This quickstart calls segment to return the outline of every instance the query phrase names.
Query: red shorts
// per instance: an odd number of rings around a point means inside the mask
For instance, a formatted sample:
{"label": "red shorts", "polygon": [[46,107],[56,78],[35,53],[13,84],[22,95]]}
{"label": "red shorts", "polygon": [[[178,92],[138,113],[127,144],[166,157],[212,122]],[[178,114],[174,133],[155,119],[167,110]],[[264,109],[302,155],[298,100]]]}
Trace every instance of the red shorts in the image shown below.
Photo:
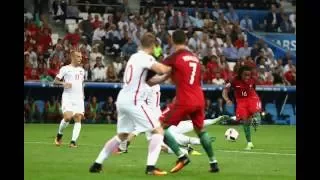
{"label": "red shorts", "polygon": [[178,105],[174,103],[168,105],[166,109],[162,111],[162,115],[160,117],[160,122],[164,125],[175,125],[175,126],[179,124],[179,122],[185,120],[186,117],[190,117],[192,121],[193,125],[194,128],[199,130],[203,128],[205,115],[204,108],[203,106],[194,106]]}
{"label": "red shorts", "polygon": [[250,98],[246,99],[243,99],[237,100],[236,116],[237,120],[246,120],[250,117],[256,113],[261,111],[261,103],[259,99],[260,98]]}

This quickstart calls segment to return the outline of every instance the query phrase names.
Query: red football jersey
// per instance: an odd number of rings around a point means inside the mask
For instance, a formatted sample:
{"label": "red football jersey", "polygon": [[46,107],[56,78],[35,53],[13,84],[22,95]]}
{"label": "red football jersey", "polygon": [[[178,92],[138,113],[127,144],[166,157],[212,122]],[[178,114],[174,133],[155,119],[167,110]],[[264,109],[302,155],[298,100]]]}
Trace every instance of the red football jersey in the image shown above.
{"label": "red football jersey", "polygon": [[228,88],[228,86],[234,89],[235,95],[235,97],[238,101],[238,99],[251,98],[259,98],[256,92],[255,87],[255,81],[254,79],[250,79],[246,82],[243,81],[238,79],[236,76],[230,85],[229,83],[227,86]]}
{"label": "red football jersey", "polygon": [[165,59],[163,63],[167,65],[172,67],[172,72],[171,76],[172,80],[176,85],[176,96],[177,104],[187,105],[204,106],[204,96],[201,85],[201,66],[200,61],[192,52],[185,50],[179,50],[174,53],[170,56]]}

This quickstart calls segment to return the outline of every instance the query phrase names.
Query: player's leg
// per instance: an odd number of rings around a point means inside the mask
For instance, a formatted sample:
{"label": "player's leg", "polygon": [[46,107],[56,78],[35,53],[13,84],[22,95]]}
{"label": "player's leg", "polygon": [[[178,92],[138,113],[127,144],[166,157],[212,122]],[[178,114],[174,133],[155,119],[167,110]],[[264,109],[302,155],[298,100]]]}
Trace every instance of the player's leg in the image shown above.
{"label": "player's leg", "polygon": [[253,144],[251,138],[251,122],[249,116],[249,112],[248,107],[246,101],[238,101],[236,112],[237,120],[241,121],[243,126],[243,128],[245,135],[247,143],[246,150],[251,150],[253,148]]}
{"label": "player's leg", "polygon": [[155,114],[153,113],[152,109],[147,106],[148,105],[142,104],[144,105],[141,105],[139,110],[136,111],[137,115],[137,117],[134,121],[136,126],[134,131],[141,132],[151,132],[151,136],[149,141],[148,150],[148,154],[146,168],[146,174],[151,175],[165,175],[168,173],[166,172],[161,170],[155,167],[161,151],[161,145],[163,141],[164,137],[164,133],[159,121]]}
{"label": "player's leg", "polygon": [[177,125],[179,124],[180,120],[186,117],[188,111],[187,107],[180,107],[175,104],[170,104],[163,112],[163,113],[160,118],[160,120],[165,131],[164,135],[165,135],[164,141],[166,145],[168,145],[175,154],[177,155],[178,159],[176,163],[176,166],[172,168],[170,172],[174,173],[179,171],[188,164],[190,163],[190,159],[189,159],[187,154],[181,151],[180,147],[174,136],[172,134],[168,128],[172,125],[178,126]]}
{"label": "player's leg", "polygon": [[84,117],[83,114],[79,113],[76,113],[73,117],[74,121],[74,125],[72,133],[72,138],[70,143],[69,146],[70,147],[74,148],[77,147],[77,143],[76,143],[78,138],[80,134],[81,128],[81,120],[85,118]]}
{"label": "player's leg", "polygon": [[65,128],[69,125],[70,120],[72,120],[73,112],[71,111],[64,111],[63,114],[63,118],[60,123],[59,125],[58,132],[55,138],[55,144],[58,146],[60,146],[62,143],[63,132]]}
{"label": "player's leg", "polygon": [[77,100],[72,102],[72,109],[74,113],[73,116],[74,121],[74,125],[73,129],[71,143],[70,141],[69,147],[77,147],[77,146],[76,142],[80,134],[81,128],[81,120],[85,119],[84,118],[84,111],[85,113],[84,105],[84,101],[82,100]]}
{"label": "player's leg", "polygon": [[108,159],[108,158],[114,150],[115,149],[118,147],[121,142],[126,140],[128,135],[128,133],[118,133],[118,134],[114,136],[106,142],[95,161],[91,166],[89,170],[89,172],[94,173],[98,173],[102,171],[102,165],[105,160]]}
{"label": "player's leg", "polygon": [[126,140],[130,132],[134,131],[134,124],[132,120],[132,118],[130,118],[130,114],[126,107],[122,105],[117,105],[118,116],[117,131],[117,135],[116,135],[107,141],[102,149],[99,154],[95,161],[91,166],[89,170],[90,172],[95,173],[100,172],[102,169],[102,165],[104,161],[108,158],[115,149],[119,147],[120,143]]}
{"label": "player's leg", "polygon": [[202,107],[200,107],[192,113],[190,115],[194,128],[194,129],[198,136],[200,140],[200,142],[207,155],[209,159],[210,168],[210,172],[219,172],[218,163],[214,153],[212,145],[212,140],[208,133],[205,131],[204,126],[204,119],[205,117],[204,112],[204,108]]}

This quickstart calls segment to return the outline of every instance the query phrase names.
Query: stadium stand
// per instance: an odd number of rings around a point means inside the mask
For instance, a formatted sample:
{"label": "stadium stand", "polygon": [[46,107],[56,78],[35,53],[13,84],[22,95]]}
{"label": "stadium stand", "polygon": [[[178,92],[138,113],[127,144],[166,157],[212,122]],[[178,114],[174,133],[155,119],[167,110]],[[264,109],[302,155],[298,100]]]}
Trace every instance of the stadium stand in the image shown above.
{"label": "stadium stand", "polygon": [[[83,63],[85,67],[86,81],[111,82],[122,81],[123,71],[130,54],[136,50],[140,43],[139,38],[146,32],[154,32],[158,39],[162,53],[156,57],[160,61],[171,53],[170,33],[175,29],[180,28],[184,29],[188,37],[188,45],[191,51],[199,55],[203,65],[203,83],[210,85],[218,72],[226,82],[235,76],[237,68],[245,64],[252,66],[255,70],[253,71],[257,85],[295,85],[296,73],[296,66],[292,65],[285,70],[286,64],[291,55],[284,57],[275,57],[274,53],[267,43],[260,40],[252,44],[247,44],[247,32],[268,31],[281,33],[282,29],[291,31],[296,29],[295,11],[287,11],[287,7],[295,7],[295,1],[257,0],[232,0],[226,1],[222,0],[212,1],[204,0],[200,1],[146,0],[140,0],[140,12],[131,12],[126,1],[121,2],[110,0],[103,0],[100,5],[97,1],[76,1],[80,4],[57,3],[60,1],[53,1],[52,8],[52,15],[45,17],[25,11],[24,42],[24,81],[40,80],[41,75],[46,74],[54,78],[60,67],[70,62],[69,53],[70,46],[79,46],[83,56]],[[60,26],[59,21],[66,30],[65,34],[54,32],[55,26]],[[274,120],[278,118],[272,105],[267,105],[266,109],[273,115]],[[283,114],[289,113],[291,119],[296,118],[291,106],[292,111],[284,108]],[[96,56],[101,56],[103,66],[98,67],[97,60]],[[106,74],[102,79],[96,78],[97,72]],[[114,71],[116,77],[112,79],[106,78]],[[271,13],[276,12],[275,21]],[[291,81],[284,75],[289,73]],[[92,52],[96,47],[99,52]],[[291,29],[286,29],[288,23]],[[53,19],[52,23],[46,19]]]}

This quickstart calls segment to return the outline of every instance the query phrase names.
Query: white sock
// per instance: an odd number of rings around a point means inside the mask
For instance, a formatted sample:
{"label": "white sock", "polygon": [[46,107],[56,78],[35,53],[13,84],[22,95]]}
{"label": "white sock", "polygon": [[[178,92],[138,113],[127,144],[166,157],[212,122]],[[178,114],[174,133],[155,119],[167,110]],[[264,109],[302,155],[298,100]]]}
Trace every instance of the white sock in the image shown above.
{"label": "white sock", "polygon": [[156,163],[159,157],[161,150],[161,145],[163,141],[164,137],[163,135],[159,134],[152,134],[151,139],[149,142],[148,152],[147,165],[150,166],[154,166]]}
{"label": "white sock", "polygon": [[213,161],[209,161],[210,165],[212,163],[217,163],[218,162],[215,158]]}
{"label": "white sock", "polygon": [[168,153],[170,154],[174,154],[174,153],[170,147],[168,147]]}
{"label": "white sock", "polygon": [[103,148],[99,154],[96,160],[94,161],[97,163],[102,164],[105,159],[107,159],[115,148],[118,147],[121,141],[118,137],[117,135],[113,137],[113,138],[106,142],[105,146]]}
{"label": "white sock", "polygon": [[121,142],[120,141],[119,148],[122,152],[123,151],[127,150],[127,142],[129,141],[126,140]]}
{"label": "white sock", "polygon": [[63,134],[63,130],[69,125],[69,122],[67,122],[63,119],[62,119],[59,126],[58,134]]}
{"label": "white sock", "polygon": [[81,129],[81,122],[75,122],[74,125],[72,136],[72,141],[76,142],[79,136]]}
{"label": "white sock", "polygon": [[200,145],[201,143],[200,144],[200,139],[195,137],[190,137],[190,144],[195,145]]}
{"label": "white sock", "polygon": [[[186,120],[188,121],[182,121],[175,127],[177,128],[172,129],[172,133],[173,131],[177,133],[182,134],[193,131],[194,128],[193,127],[192,121],[190,120]],[[171,125],[170,129],[172,127]]]}

